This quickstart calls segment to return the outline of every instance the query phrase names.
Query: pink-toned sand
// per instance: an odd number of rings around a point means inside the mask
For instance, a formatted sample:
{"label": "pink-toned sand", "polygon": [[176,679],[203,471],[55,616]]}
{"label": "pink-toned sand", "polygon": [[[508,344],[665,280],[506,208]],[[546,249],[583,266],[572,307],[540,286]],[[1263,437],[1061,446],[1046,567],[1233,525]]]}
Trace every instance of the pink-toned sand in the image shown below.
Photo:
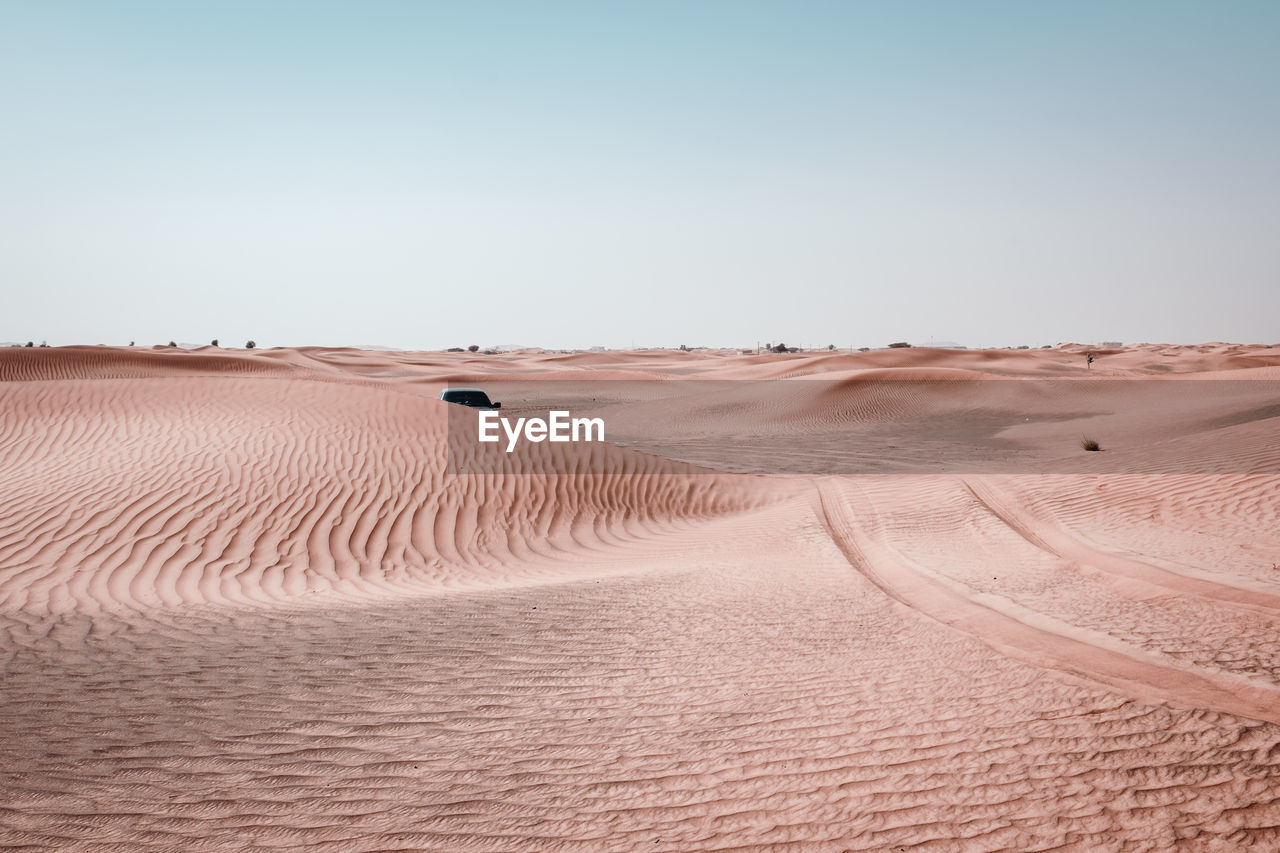
{"label": "pink-toned sand", "polygon": [[[768,850],[1280,850],[1280,405],[1280,349],[1217,345],[1108,349],[1087,369],[1082,346],[1026,351],[905,350],[785,355],[668,352],[476,355],[308,348],[244,351],[77,347],[0,351],[0,848],[41,850],[621,851]],[[512,389],[515,382],[603,380],[777,380],[726,384],[712,400],[694,393],[618,402],[630,431],[590,453],[599,474],[451,474],[446,468],[446,382]],[[1090,414],[1050,382],[1012,419],[1010,399],[1038,379],[1193,381],[1172,404],[1133,394]],[[1003,447],[1016,469],[995,474],[965,464],[967,435],[988,455]],[[902,393],[901,381],[954,379],[965,393]],[[1080,450],[1082,431],[1098,435],[1105,452]],[[550,458],[569,465],[580,448],[559,446]],[[839,473],[859,458],[884,470]]]}

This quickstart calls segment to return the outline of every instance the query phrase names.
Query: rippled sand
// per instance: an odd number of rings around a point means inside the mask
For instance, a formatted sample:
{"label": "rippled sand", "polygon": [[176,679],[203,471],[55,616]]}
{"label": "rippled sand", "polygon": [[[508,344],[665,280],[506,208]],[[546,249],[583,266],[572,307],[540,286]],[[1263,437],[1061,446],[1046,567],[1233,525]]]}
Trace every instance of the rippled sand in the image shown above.
{"label": "rippled sand", "polygon": [[[194,352],[83,347],[0,350],[0,847],[39,850],[939,850],[1280,850],[1280,418],[1280,349],[1209,345],[1108,351],[1086,371],[1082,347],[1023,352],[905,350],[789,356],[659,352],[484,356],[321,349]],[[602,380],[746,380],[710,401],[697,395],[633,405],[618,443],[590,449],[592,474],[566,474],[581,448],[559,447],[532,473],[450,474],[445,454],[449,407],[434,398],[444,384]],[[1196,379],[1175,405],[1126,394],[1086,419],[1070,399],[1005,383],[974,399],[974,381],[1108,378]],[[964,395],[887,393],[903,380],[965,380]],[[965,461],[970,436],[976,459],[1014,453],[1015,470],[989,474]],[[1083,454],[1077,443],[1082,429],[1103,430],[1104,454]],[[841,473],[868,455],[888,467],[874,474]]]}

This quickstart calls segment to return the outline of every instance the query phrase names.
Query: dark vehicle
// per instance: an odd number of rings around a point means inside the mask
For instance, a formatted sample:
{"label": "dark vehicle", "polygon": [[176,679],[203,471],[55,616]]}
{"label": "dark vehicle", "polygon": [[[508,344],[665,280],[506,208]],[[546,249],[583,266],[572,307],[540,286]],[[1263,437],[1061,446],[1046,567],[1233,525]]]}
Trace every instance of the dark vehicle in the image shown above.
{"label": "dark vehicle", "polygon": [[491,401],[484,391],[474,388],[448,388],[441,392],[439,399],[443,401],[483,410],[495,410],[500,409],[501,403]]}

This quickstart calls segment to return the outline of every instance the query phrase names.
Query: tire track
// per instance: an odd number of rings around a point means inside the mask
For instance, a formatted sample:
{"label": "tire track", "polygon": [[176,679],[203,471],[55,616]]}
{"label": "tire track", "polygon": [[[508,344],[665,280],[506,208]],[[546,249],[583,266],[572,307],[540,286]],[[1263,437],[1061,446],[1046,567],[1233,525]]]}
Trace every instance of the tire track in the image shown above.
{"label": "tire track", "polygon": [[1007,655],[1042,668],[1066,673],[1117,690],[1138,700],[1186,708],[1206,708],[1280,724],[1280,690],[1273,685],[1180,662],[1160,654],[1140,650],[1100,632],[1075,626],[1025,607],[999,595],[980,593],[911,561],[859,525],[858,519],[874,520],[875,508],[855,484],[829,479],[816,480],[816,509],[832,539],[851,566],[888,596],[916,612],[970,635]]}
{"label": "tire track", "polygon": [[1224,575],[1198,572],[1190,567],[1177,571],[1160,567],[1144,561],[1105,552],[1084,542],[1054,522],[1025,509],[1017,509],[1011,500],[989,481],[966,478],[963,484],[978,503],[1010,529],[1035,547],[1068,560],[1091,566],[1114,575],[1161,587],[1179,593],[1220,602],[1272,617],[1280,617],[1280,594],[1243,579],[1229,579]]}

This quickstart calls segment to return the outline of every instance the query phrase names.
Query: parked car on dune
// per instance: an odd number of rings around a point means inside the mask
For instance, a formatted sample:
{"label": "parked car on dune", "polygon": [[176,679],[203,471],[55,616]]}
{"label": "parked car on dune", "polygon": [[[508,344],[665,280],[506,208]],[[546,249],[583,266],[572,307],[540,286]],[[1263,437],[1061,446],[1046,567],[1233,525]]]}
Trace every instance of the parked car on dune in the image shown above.
{"label": "parked car on dune", "polygon": [[487,394],[482,390],[475,388],[448,388],[441,392],[439,399],[443,401],[482,410],[496,410],[501,408],[501,402],[491,402]]}

